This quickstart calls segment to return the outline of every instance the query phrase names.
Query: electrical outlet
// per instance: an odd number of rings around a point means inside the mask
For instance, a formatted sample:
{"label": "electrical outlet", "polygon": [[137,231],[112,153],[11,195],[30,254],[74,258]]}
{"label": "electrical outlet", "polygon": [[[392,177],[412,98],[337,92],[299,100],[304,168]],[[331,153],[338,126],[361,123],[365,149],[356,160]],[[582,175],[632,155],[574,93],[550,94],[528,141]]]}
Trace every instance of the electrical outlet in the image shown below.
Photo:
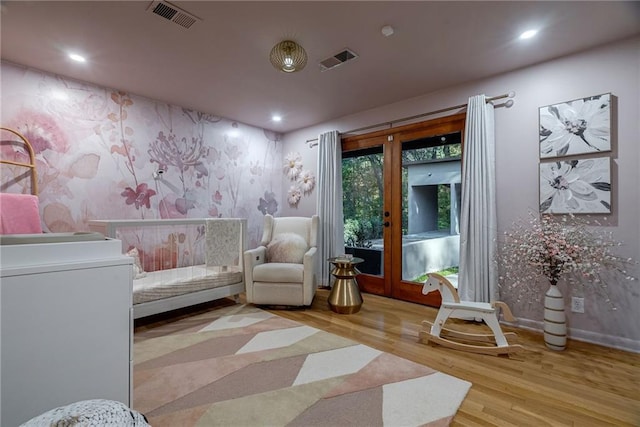
{"label": "electrical outlet", "polygon": [[578,297],[572,297],[571,302],[571,311],[573,312],[580,313],[584,313],[584,298]]}

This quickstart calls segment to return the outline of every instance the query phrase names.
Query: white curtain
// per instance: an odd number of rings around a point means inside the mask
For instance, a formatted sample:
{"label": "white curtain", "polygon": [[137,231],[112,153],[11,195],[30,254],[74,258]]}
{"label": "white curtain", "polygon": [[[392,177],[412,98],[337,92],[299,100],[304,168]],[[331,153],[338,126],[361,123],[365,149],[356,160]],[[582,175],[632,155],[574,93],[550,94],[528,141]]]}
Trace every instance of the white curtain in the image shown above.
{"label": "white curtain", "polygon": [[498,299],[497,274],[494,260],[497,242],[495,179],[495,146],[494,113],[493,105],[487,103],[483,94],[469,98],[468,104],[465,131],[463,158],[460,237],[460,261],[458,291],[461,299],[465,301],[488,302]]}
{"label": "white curtain", "polygon": [[331,286],[330,264],[325,260],[344,253],[344,240],[342,176],[342,155],[340,138],[338,130],[324,133],[319,136],[318,155],[317,207],[320,223],[320,229],[318,239],[319,263],[318,286]]}

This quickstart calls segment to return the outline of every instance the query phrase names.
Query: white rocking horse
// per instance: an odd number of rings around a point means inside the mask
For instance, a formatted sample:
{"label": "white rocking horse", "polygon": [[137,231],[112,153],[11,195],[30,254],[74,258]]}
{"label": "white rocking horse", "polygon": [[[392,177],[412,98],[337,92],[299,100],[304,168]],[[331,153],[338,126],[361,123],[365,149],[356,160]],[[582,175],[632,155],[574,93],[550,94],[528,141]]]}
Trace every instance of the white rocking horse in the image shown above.
{"label": "white rocking horse", "polygon": [[[450,348],[478,353],[498,355],[518,352],[524,349],[521,345],[508,344],[507,337],[516,338],[516,333],[503,333],[498,320],[498,308],[502,309],[505,320],[510,321],[516,321],[509,308],[504,302],[497,301],[492,303],[472,302],[461,302],[456,289],[446,278],[436,273],[430,273],[423,285],[422,294],[426,294],[437,290],[441,292],[442,302],[434,324],[426,320],[422,322],[423,328],[419,335],[421,340],[434,342],[446,347]],[[481,318],[488,327],[492,330],[493,334],[472,334],[453,330],[443,327],[449,318],[465,319],[470,318]],[[477,345],[464,343],[459,341],[483,343]]]}

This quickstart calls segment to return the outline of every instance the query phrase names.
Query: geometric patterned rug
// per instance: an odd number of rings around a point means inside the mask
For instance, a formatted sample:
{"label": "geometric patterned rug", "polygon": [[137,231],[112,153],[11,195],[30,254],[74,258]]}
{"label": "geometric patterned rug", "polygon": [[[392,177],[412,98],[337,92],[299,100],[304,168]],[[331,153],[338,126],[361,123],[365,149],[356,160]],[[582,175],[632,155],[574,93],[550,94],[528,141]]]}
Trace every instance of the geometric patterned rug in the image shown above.
{"label": "geometric patterned rug", "polygon": [[351,426],[443,426],[449,424],[470,388],[470,383],[427,367],[326,332],[277,316],[252,306],[236,305],[215,310],[135,334],[134,351],[134,409],[144,413],[153,427],[172,426]]}

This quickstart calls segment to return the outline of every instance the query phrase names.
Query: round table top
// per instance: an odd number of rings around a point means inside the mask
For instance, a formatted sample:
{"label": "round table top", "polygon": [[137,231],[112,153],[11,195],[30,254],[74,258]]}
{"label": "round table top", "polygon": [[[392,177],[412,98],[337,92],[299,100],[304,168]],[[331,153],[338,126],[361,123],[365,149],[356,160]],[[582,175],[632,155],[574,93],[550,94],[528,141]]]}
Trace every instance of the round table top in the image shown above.
{"label": "round table top", "polygon": [[358,257],[354,257],[350,259],[345,257],[331,257],[326,260],[334,264],[346,264],[353,265],[358,264],[364,262],[364,259]]}

